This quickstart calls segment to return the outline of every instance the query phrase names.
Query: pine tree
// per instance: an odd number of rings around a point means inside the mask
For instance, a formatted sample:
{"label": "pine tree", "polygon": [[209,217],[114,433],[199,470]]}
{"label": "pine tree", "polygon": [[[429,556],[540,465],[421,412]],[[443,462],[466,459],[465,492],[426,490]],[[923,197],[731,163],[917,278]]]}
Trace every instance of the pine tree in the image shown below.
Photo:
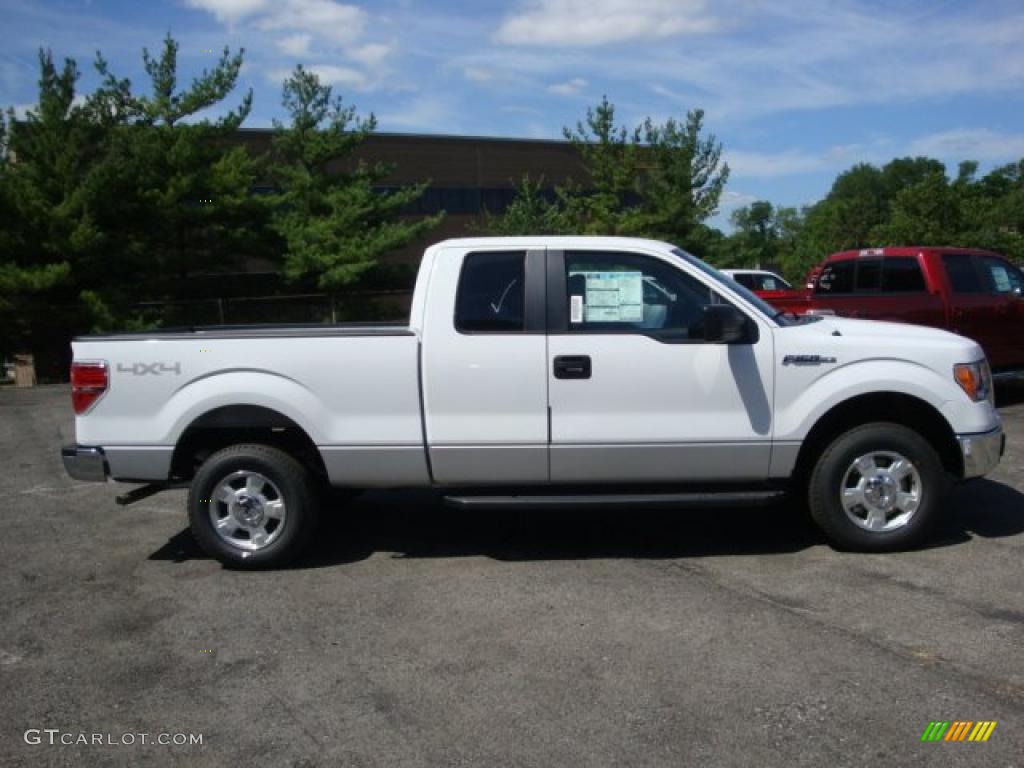
{"label": "pine tree", "polygon": [[374,116],[363,119],[314,74],[299,65],[283,85],[283,104],[290,118],[288,124],[276,123],[269,172],[280,191],[273,201],[272,227],[285,243],[284,273],[288,279],[314,278],[320,289],[333,292],[356,281],[377,263],[380,256],[408,243],[440,222],[441,215],[411,221],[400,218],[403,209],[422,195],[426,185],[419,185],[384,194],[375,188],[389,173],[387,166],[353,161],[352,152],[377,127]]}

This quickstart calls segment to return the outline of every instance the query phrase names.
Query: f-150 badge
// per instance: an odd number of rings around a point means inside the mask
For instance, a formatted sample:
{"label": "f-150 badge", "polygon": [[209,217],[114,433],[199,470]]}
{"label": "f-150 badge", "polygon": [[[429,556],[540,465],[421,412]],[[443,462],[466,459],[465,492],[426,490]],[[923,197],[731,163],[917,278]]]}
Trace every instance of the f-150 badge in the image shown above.
{"label": "f-150 badge", "polygon": [[783,365],[809,365],[832,364],[838,362],[835,357],[816,355],[786,355],[783,360]]}

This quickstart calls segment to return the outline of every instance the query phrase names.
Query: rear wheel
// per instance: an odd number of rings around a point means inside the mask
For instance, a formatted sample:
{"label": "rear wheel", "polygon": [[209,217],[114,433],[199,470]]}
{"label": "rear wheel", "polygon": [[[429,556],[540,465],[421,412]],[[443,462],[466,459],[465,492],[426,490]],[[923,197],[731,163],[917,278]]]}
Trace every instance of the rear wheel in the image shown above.
{"label": "rear wheel", "polygon": [[243,444],[226,448],[210,456],[198,470],[191,485],[188,502],[189,517],[194,536],[204,551],[231,567],[256,568],[282,566],[304,551],[313,536],[318,513],[316,486],[311,475],[295,458],[279,449],[259,444]]}
{"label": "rear wheel", "polygon": [[833,545],[842,549],[879,552],[900,550],[919,545],[924,540],[935,523],[942,502],[950,487],[950,481],[934,448],[919,434],[901,425],[881,422],[854,428],[836,438],[821,455],[812,472],[808,488],[808,504],[812,518]]}

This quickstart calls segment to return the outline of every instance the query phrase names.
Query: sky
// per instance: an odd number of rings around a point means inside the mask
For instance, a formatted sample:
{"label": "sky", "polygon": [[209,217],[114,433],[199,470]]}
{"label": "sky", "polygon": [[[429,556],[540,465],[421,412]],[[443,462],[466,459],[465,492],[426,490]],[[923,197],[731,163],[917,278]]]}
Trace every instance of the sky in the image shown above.
{"label": "sky", "polygon": [[883,163],[897,156],[926,155],[944,160],[953,173],[960,160],[978,160],[983,170],[1024,156],[1024,2],[977,0],[840,0],[828,3],[793,0],[359,0],[0,0],[3,40],[0,50],[0,104],[21,112],[35,102],[39,47],[79,61],[84,92],[97,84],[91,63],[99,50],[115,72],[143,91],[142,48],[157,51],[167,31],[180,42],[179,79],[184,82],[212,64],[223,47],[246,49],[238,92],[224,104],[229,109],[251,87],[255,100],[247,127],[265,127],[281,117],[280,84],[297,62],[305,64],[364,114],[374,112],[382,131],[557,139],[606,94],[624,124],[684,117],[689,108],[705,110],[705,129],[721,141],[731,174],[716,223],[723,224],[733,208],[762,198],[781,205],[808,205],[826,194],[836,174],[858,162]]}

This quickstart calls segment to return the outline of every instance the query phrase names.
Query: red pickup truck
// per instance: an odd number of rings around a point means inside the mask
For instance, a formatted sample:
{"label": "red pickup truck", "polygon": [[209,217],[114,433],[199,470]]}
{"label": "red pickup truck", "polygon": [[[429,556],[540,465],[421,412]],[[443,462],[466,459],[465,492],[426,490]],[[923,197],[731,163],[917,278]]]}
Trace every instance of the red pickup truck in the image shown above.
{"label": "red pickup truck", "polygon": [[826,259],[811,287],[799,296],[773,297],[766,294],[765,299],[783,311],[802,314],[812,311],[849,317],[904,322],[943,328],[974,339],[984,348],[997,379],[1024,378],[1024,276],[1020,269],[999,254],[973,249],[938,247],[888,247],[836,253]]}

